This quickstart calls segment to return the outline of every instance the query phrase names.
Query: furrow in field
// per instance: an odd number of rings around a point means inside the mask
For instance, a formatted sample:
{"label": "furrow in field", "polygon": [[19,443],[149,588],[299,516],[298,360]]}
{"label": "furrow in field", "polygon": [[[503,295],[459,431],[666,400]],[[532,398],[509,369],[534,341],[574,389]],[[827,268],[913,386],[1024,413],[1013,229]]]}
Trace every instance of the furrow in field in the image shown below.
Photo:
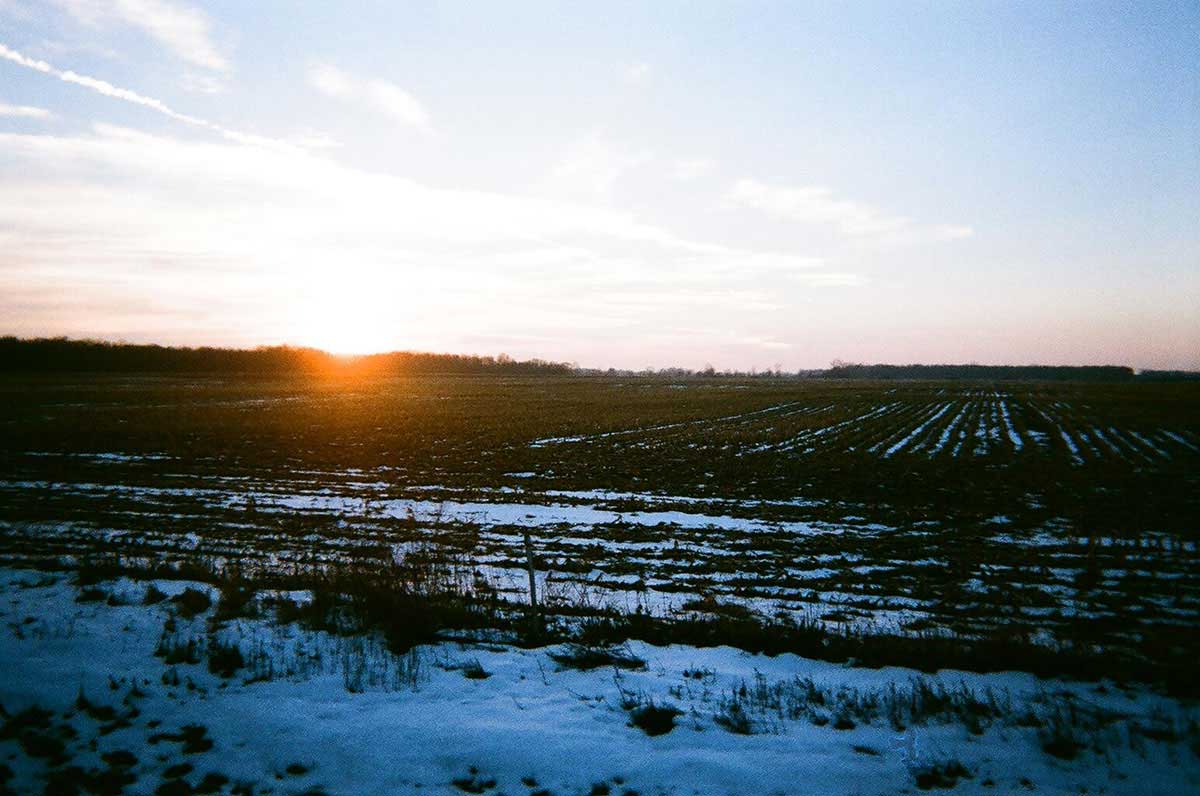
{"label": "furrow in field", "polygon": [[[736,435],[730,435],[721,446],[722,451],[734,451],[737,456],[745,452],[763,450],[778,443],[782,439],[789,439],[795,435],[791,421],[801,418],[810,423],[812,416],[830,412],[838,408],[838,404],[832,403],[823,406],[809,407],[799,410],[793,410],[762,418],[755,418],[739,421],[722,429],[736,431]],[[755,444],[754,440],[764,440]]]}
{"label": "furrow in field", "polygon": [[738,442],[725,444],[721,447],[729,447],[743,444],[746,437],[761,437],[777,430],[780,421],[823,413],[836,408],[836,404],[814,407],[810,406],[771,414],[761,414],[744,416],[731,422],[714,421],[709,423],[658,435],[654,439],[643,442],[646,447],[661,447],[688,435],[705,432],[736,435]]}
{"label": "furrow in field", "polygon": [[1108,437],[1101,429],[1095,426],[1090,426],[1091,435],[1102,445],[1107,448],[1110,452],[1123,461],[1129,460],[1122,450],[1113,442]]}
{"label": "furrow in field", "polygon": [[888,439],[896,433],[897,426],[903,426],[912,417],[922,409],[923,405],[905,402],[898,405],[893,411],[866,418],[843,433],[837,435],[835,443],[847,443],[852,442],[857,449],[870,450],[882,440]]}
{"label": "furrow in field", "polygon": [[768,451],[790,451],[809,441],[826,436],[845,427],[855,425],[869,419],[889,414],[898,406],[903,405],[899,402],[893,402],[872,409],[855,417],[829,425],[805,430],[793,436],[779,442],[760,444],[743,450],[740,455],[758,453]]}
{"label": "furrow in field", "polygon": [[529,447],[543,447],[556,444],[569,444],[583,442],[590,442],[598,440],[693,426],[718,423],[761,415],[799,405],[800,401],[792,401],[758,410],[713,418],[702,418],[656,425],[624,429],[593,434],[559,437],[549,437],[537,439],[529,443]]}
{"label": "furrow in field", "polygon": [[989,427],[988,420],[991,409],[990,401],[985,397],[979,401],[979,410],[974,431],[975,443],[972,450],[974,456],[986,456],[990,449],[989,442]]}
{"label": "furrow in field", "polygon": [[929,454],[931,458],[939,454],[948,444],[951,438],[956,435],[957,430],[969,411],[970,403],[964,402],[957,413],[943,429],[936,442],[931,448]]}
{"label": "furrow in field", "polygon": [[952,408],[953,404],[947,403],[942,405],[936,412],[929,416],[906,436],[887,449],[883,454],[883,458],[889,458],[893,455],[903,450],[913,439],[917,437],[928,427],[944,415]]}
{"label": "furrow in field", "polygon": [[925,420],[931,412],[935,410],[937,405],[930,403],[909,404],[885,419],[876,419],[865,425],[859,438],[859,446],[871,453],[877,455],[897,440],[905,436],[909,429]]}
{"label": "furrow in field", "polygon": [[989,409],[988,432],[989,441],[995,442],[998,448],[1001,441],[1001,418],[997,397],[994,395],[989,398]]}
{"label": "furrow in field", "polygon": [[1054,429],[1041,430],[1033,426],[1031,414],[1039,414],[1045,420],[1045,416],[1027,399],[1019,401],[1014,401],[1013,408],[1014,415],[1019,415],[1025,428],[1023,436],[1031,440],[1038,449],[1049,452],[1051,448],[1051,435]]}
{"label": "furrow in field", "polygon": [[1133,455],[1138,457],[1148,463],[1153,463],[1155,460],[1155,456],[1151,455],[1152,451],[1148,452],[1131,439],[1131,432],[1124,432],[1111,425],[1107,430],[1107,435],[1124,449]]}
{"label": "furrow in field", "polygon": [[979,410],[978,402],[972,397],[970,397],[964,410],[965,413],[963,421],[957,433],[957,440],[951,451],[951,456],[957,458],[962,454],[964,446],[971,435],[971,431],[977,422]]}
{"label": "furrow in field", "polygon": [[928,457],[932,458],[945,450],[950,443],[957,435],[960,427],[965,417],[968,404],[967,400],[961,394],[950,401],[951,406],[949,411],[936,422],[927,427],[925,431],[921,434],[907,450],[910,453],[919,452],[925,452]]}
{"label": "furrow in field", "polygon": [[1171,459],[1171,454],[1157,445],[1145,435],[1135,431],[1129,431],[1128,434],[1160,458]]}
{"label": "furrow in field", "polygon": [[1085,462],[1081,454],[1080,449],[1076,443],[1065,429],[1059,428],[1059,432],[1072,457],[1075,464],[1081,465]]}
{"label": "furrow in field", "polygon": [[1052,417],[1044,410],[1038,407],[1034,406],[1034,410],[1043,417],[1052,430],[1057,432],[1067,449],[1074,465],[1083,465],[1085,462],[1079,445],[1069,432],[1062,424],[1060,420]]}
{"label": "furrow in field", "polygon": [[1200,447],[1188,440],[1181,434],[1176,432],[1165,430],[1159,430],[1160,437],[1164,437],[1194,452],[1200,452]]}
{"label": "furrow in field", "polygon": [[862,419],[861,406],[849,407],[849,411],[859,413],[853,416],[841,415],[841,419],[826,426],[819,426],[803,429],[783,441],[784,445],[780,450],[794,451],[806,455],[819,450],[832,449],[842,444],[866,423],[871,422],[870,418]]}
{"label": "furrow in field", "polygon": [[1105,458],[1097,442],[1093,440],[1086,430],[1077,428],[1075,434],[1082,447],[1087,449],[1095,459],[1100,460]]}
{"label": "furrow in field", "polygon": [[1007,400],[1008,396],[998,396],[1001,417],[1008,436],[1013,445],[1015,450],[1019,452],[1023,449],[1024,445],[1023,441],[1013,425]]}
{"label": "furrow in field", "polygon": [[901,403],[892,410],[865,418],[857,422],[843,426],[833,433],[817,435],[806,441],[805,453],[822,452],[844,452],[864,449],[883,435],[889,435],[897,423],[906,423],[905,419],[915,413],[919,407],[906,403]]}

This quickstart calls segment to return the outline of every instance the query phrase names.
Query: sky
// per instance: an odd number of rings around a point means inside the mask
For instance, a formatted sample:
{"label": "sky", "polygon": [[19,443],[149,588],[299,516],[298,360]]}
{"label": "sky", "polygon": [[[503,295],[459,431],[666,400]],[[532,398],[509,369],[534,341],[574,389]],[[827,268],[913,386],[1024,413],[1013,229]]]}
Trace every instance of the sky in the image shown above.
{"label": "sky", "polygon": [[127,0],[0,0],[0,334],[80,337],[190,345],[311,345],[342,353],[418,350],[538,357],[596,367],[817,368],[836,360],[871,363],[1124,364],[1140,368],[1200,368],[1200,5],[1195,3],[851,2],[458,3]]}

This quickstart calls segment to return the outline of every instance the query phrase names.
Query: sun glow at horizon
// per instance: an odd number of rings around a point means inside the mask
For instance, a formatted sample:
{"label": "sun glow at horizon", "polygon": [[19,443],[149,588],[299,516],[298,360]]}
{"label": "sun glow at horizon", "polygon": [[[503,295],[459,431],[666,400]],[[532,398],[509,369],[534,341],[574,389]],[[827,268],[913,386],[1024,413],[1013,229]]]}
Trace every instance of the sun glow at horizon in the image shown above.
{"label": "sun glow at horizon", "polygon": [[397,336],[394,330],[387,329],[381,319],[351,307],[337,309],[326,307],[324,316],[310,315],[288,335],[288,339],[295,340],[298,345],[315,348],[340,357],[353,357],[387,352],[404,348],[395,344]]}

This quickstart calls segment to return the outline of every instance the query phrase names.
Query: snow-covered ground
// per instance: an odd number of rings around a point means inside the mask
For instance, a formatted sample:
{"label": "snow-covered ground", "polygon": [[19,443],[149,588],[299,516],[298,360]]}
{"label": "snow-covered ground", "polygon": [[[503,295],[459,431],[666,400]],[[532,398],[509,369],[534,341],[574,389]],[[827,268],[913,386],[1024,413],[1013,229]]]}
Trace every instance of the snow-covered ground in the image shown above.
{"label": "snow-covered ground", "polygon": [[[959,523],[906,517],[893,525],[873,506],[799,496],[790,499],[734,498],[604,489],[543,489],[532,484],[466,488],[432,481],[386,483],[379,472],[352,469],[299,470],[261,480],[218,473],[104,480],[81,474],[79,480],[0,479],[0,502],[19,517],[50,517],[0,523],[1,559],[16,567],[52,557],[74,562],[112,551],[152,566],[165,559],[197,561],[219,567],[233,561],[254,577],[359,561],[363,555],[397,557],[414,544],[449,533],[471,546],[470,560],[490,588],[515,601],[528,600],[524,535],[529,532],[539,565],[536,580],[551,609],[586,608],[673,615],[707,594],[770,618],[783,615],[838,631],[901,633],[932,630],[977,634],[1023,622],[1031,636],[1052,643],[1073,638],[1077,620],[1105,619],[1112,632],[1102,641],[1113,650],[1135,650],[1139,636],[1200,618],[1196,592],[1176,585],[1199,577],[1194,542],[1143,528],[1135,537],[1153,546],[1135,550],[1134,536],[1097,546],[1084,526],[1062,517],[1030,517],[1042,509],[1041,496],[1013,493],[990,519],[977,519],[987,534],[1003,523],[1003,534],[974,539],[966,549],[981,553],[973,574],[977,604],[965,606],[949,581],[958,577],[943,564],[928,564],[926,551],[961,545],[971,532]],[[1104,591],[1098,601],[1081,574],[1098,550],[1110,570],[1137,558],[1139,575],[1090,584]],[[976,419],[968,414],[959,441],[968,444]],[[975,613],[969,629],[959,621],[962,607]],[[877,568],[867,571],[849,566],[856,556]],[[931,427],[918,437],[925,446],[938,437]],[[1014,602],[1009,598],[1016,587],[1030,600]]]}
{"label": "snow-covered ground", "polygon": [[[0,735],[0,765],[11,769],[10,792],[41,793],[48,773],[78,766],[93,785],[104,771],[127,772],[126,793],[192,793],[205,781],[219,793],[434,794],[896,794],[920,791],[917,778],[938,765],[957,761],[970,776],[957,776],[956,793],[1165,794],[1200,792],[1195,734],[1176,741],[1160,739],[1197,718],[1196,709],[1138,688],[1039,680],[1029,675],[943,672],[920,681],[930,688],[966,689],[1004,708],[1005,715],[973,728],[944,715],[906,720],[903,731],[869,708],[840,723],[837,705],[884,700],[894,685],[902,695],[914,689],[918,673],[902,669],[866,670],[783,655],[769,659],[725,648],[658,647],[632,642],[626,652],[645,661],[644,670],[562,668],[552,657],[563,648],[521,649],[502,645],[443,642],[397,658],[369,639],[347,639],[262,619],[233,619],[214,630],[209,610],[185,620],[171,600],[141,605],[150,584],[122,580],[99,585],[117,604],[75,601],[79,592],[66,575],[0,569],[0,700],[7,723]],[[1043,752],[1046,735],[1021,716],[1048,718],[1067,709],[1082,716],[1105,716],[1103,728],[1081,737],[1089,747],[1070,760]],[[172,644],[237,644],[248,665],[224,680],[203,663],[169,663],[155,655],[166,626]],[[672,731],[652,737],[631,724],[630,704],[676,706],[681,712]],[[160,580],[152,584],[170,597],[203,585]],[[47,718],[24,713],[25,731],[13,717],[34,705],[53,711]],[[741,705],[750,735],[728,730],[737,714]],[[795,711],[803,690],[825,695]]]}

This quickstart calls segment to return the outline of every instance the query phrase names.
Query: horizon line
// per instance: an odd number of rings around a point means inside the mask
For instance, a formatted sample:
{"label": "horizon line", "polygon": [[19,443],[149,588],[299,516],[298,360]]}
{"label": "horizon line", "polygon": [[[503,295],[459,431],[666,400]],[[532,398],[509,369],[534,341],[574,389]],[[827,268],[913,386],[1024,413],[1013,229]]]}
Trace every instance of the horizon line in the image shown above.
{"label": "horizon line", "polygon": [[719,368],[707,363],[699,368],[680,365],[647,366],[643,368],[583,365],[575,361],[558,360],[535,356],[520,360],[503,352],[494,353],[438,351],[411,349],[393,349],[364,352],[340,352],[312,346],[285,342],[246,346],[211,344],[192,345],[155,342],[135,342],[123,339],[107,339],[99,337],[40,336],[24,337],[13,334],[0,334],[0,342],[85,344],[132,348],[152,348],[181,351],[212,351],[250,353],[259,351],[282,350],[313,353],[340,360],[350,361],[398,355],[474,358],[521,364],[539,363],[569,368],[576,371],[613,371],[632,374],[665,372],[741,374],[825,372],[842,368],[937,368],[1009,368],[1127,369],[1135,373],[1171,373],[1200,375],[1200,371],[1183,368],[1145,368],[1127,364],[1053,364],[1033,362],[1014,363],[966,362],[851,362],[836,358],[826,367],[770,368]]}

